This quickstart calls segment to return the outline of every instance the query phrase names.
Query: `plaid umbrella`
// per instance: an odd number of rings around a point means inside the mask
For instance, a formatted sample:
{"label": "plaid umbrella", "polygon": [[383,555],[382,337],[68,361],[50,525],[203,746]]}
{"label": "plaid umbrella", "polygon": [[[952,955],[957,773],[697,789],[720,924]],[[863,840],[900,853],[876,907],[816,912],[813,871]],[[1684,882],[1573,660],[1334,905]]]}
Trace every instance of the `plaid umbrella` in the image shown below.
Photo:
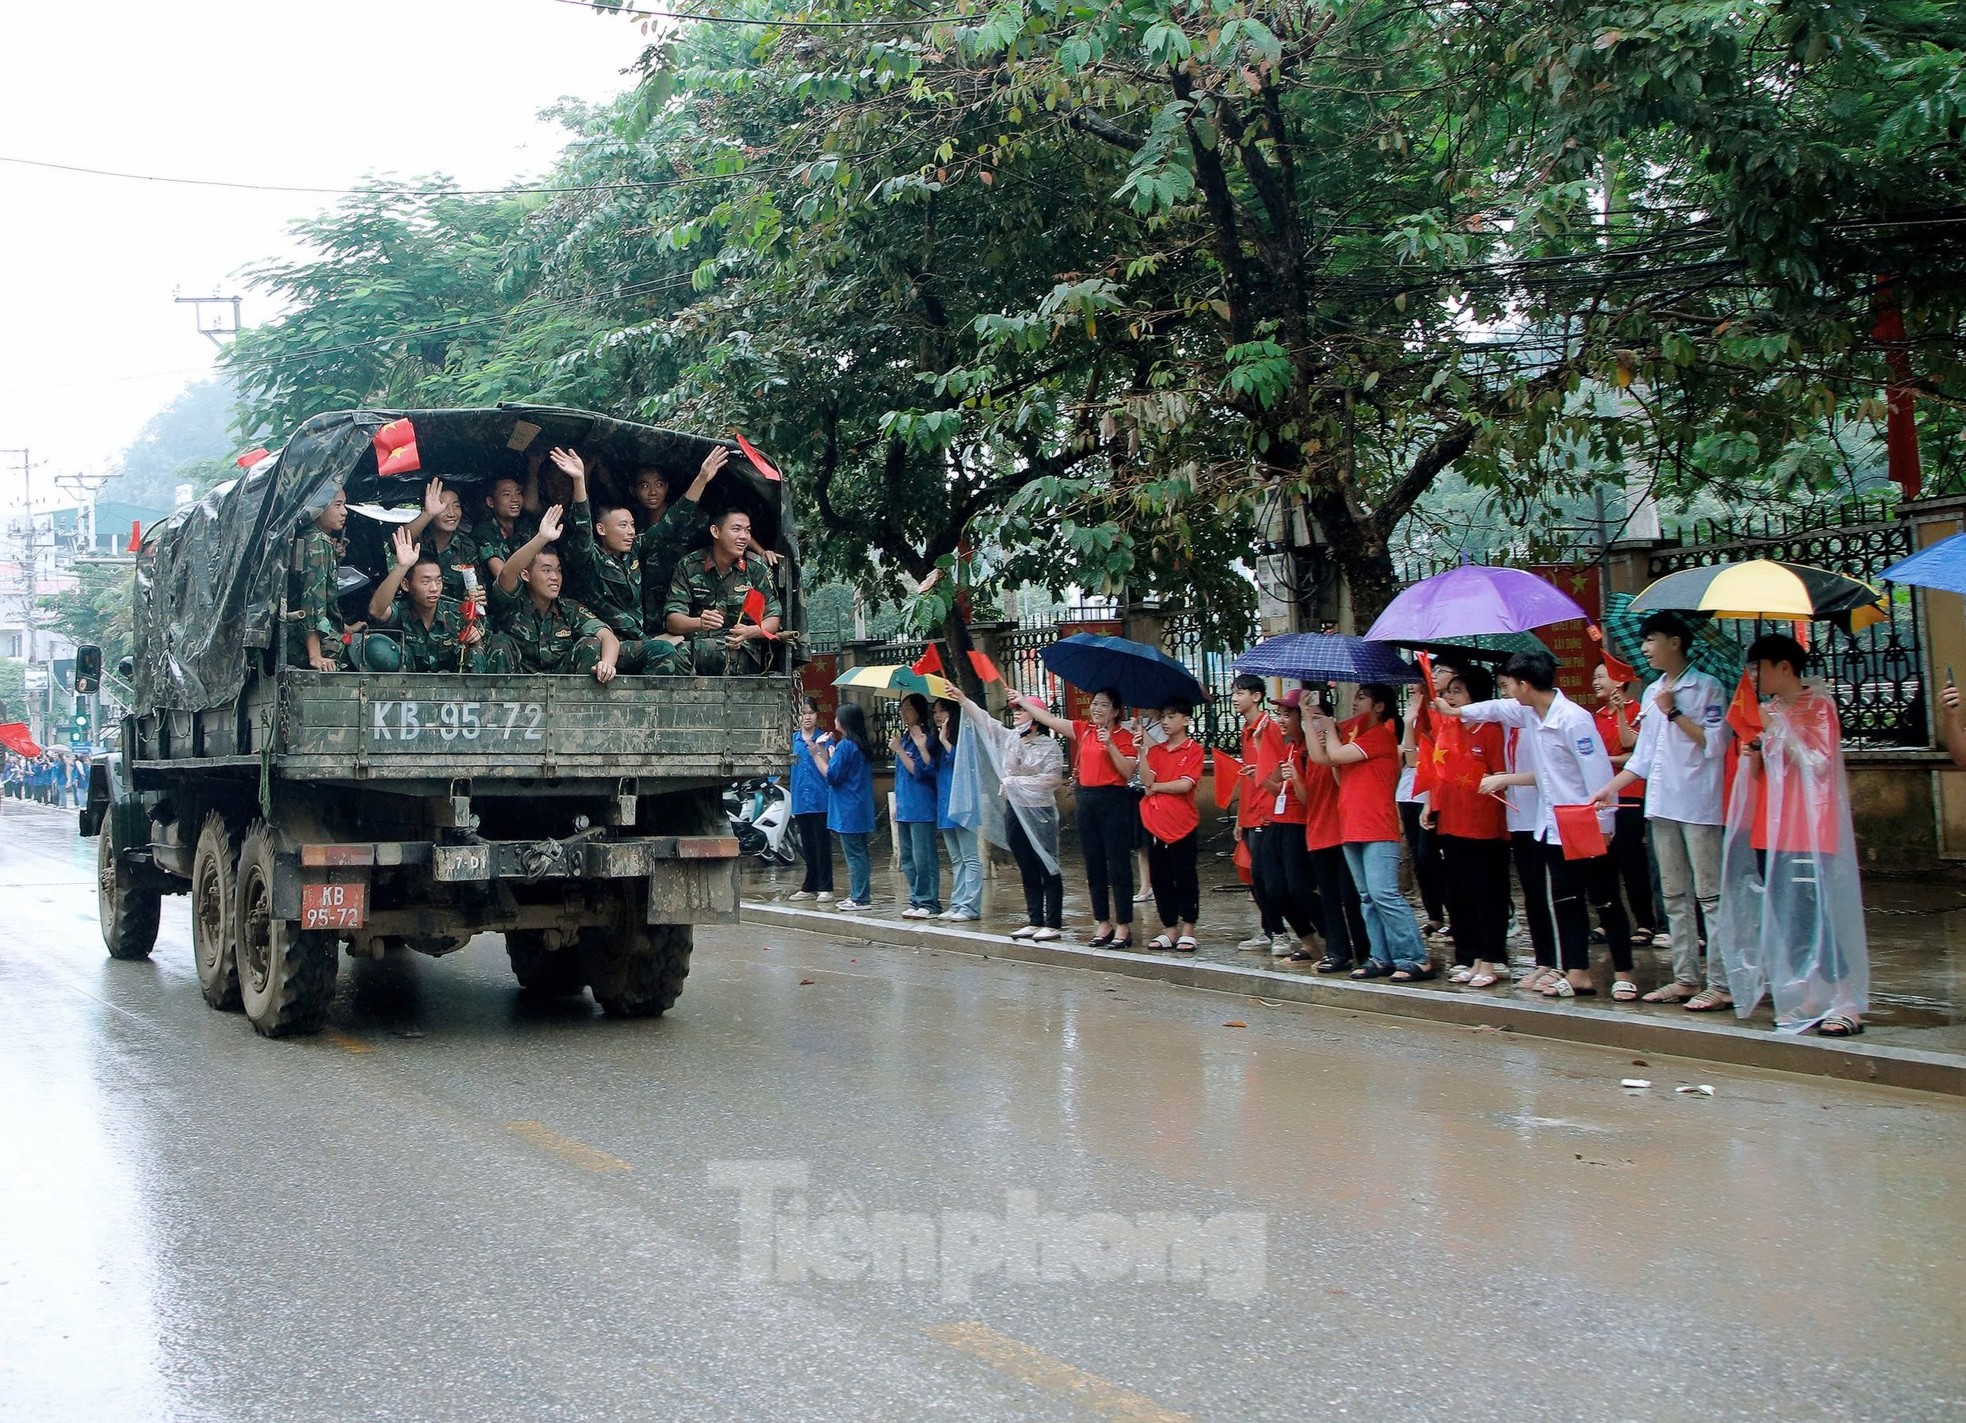
{"label": "plaid umbrella", "polygon": [[1266,676],[1291,677],[1309,681],[1410,683],[1420,680],[1418,671],[1399,657],[1389,645],[1342,634],[1283,634],[1264,640],[1238,658],[1233,666],[1237,672]]}
{"label": "plaid umbrella", "polygon": [[[1657,680],[1660,674],[1643,659],[1639,629],[1646,615],[1630,610],[1633,594],[1608,592],[1603,595],[1603,617],[1600,625],[1607,644],[1616,656],[1633,666],[1646,683]],[[1736,640],[1725,635],[1710,622],[1695,616],[1687,619],[1695,634],[1688,656],[1689,663],[1726,686],[1737,685],[1745,667],[1744,649]]]}

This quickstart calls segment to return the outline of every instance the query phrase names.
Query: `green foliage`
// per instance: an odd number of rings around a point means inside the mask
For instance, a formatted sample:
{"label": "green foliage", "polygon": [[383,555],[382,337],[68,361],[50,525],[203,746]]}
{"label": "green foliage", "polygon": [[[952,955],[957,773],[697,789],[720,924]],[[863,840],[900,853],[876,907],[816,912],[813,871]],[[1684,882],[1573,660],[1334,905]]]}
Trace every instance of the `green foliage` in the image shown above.
{"label": "green foliage", "polygon": [[0,660],[0,722],[26,721],[28,711],[25,687],[26,665],[24,661]]}
{"label": "green foliage", "polygon": [[77,588],[39,598],[40,625],[80,643],[94,643],[103,649],[105,666],[112,667],[131,651],[131,622],[132,578],[129,568],[120,564],[77,564]]}

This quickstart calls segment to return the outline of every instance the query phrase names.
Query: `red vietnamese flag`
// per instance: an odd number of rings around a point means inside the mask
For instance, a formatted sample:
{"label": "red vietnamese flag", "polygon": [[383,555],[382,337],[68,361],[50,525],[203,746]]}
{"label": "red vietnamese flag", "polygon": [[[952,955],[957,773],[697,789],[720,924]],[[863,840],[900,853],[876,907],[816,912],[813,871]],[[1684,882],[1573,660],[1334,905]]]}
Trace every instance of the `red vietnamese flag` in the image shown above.
{"label": "red vietnamese flag", "polygon": [[1416,737],[1430,737],[1433,729],[1433,714],[1431,704],[1436,694],[1432,658],[1425,650],[1418,650],[1415,655],[1422,676],[1421,695],[1415,710],[1414,723]]}
{"label": "red vietnamese flag", "polygon": [[1552,807],[1564,858],[1568,860],[1595,858],[1609,854],[1609,847],[1594,805],[1578,804],[1556,805]]}
{"label": "red vietnamese flag", "polygon": [[740,449],[750,463],[767,479],[776,482],[782,482],[781,474],[773,464],[754,447],[742,433],[734,430],[733,434]]}
{"label": "red vietnamese flag", "polygon": [[421,467],[414,426],[408,418],[399,418],[380,427],[372,438],[378,463],[378,475],[395,476],[419,471]]}
{"label": "red vietnamese flag", "polygon": [[1415,775],[1412,790],[1415,795],[1432,793],[1438,782],[1437,744],[1434,738],[1416,732],[1416,746]]}
{"label": "red vietnamese flag", "polygon": [[1637,670],[1616,656],[1610,649],[1601,629],[1594,623],[1588,623],[1587,628],[1589,636],[1597,646],[1601,661],[1612,680],[1622,686],[1637,680]]}
{"label": "red vietnamese flag", "polygon": [[1228,807],[1235,794],[1239,781],[1242,764],[1239,759],[1220,750],[1214,750],[1212,763],[1214,780],[1214,796],[1217,809],[1222,810]]}
{"label": "red vietnamese flag", "polygon": [[1759,698],[1750,672],[1744,670],[1726,714],[1726,722],[1741,742],[1753,741],[1763,733],[1764,725],[1759,708]]}
{"label": "red vietnamese flag", "polygon": [[985,683],[999,682],[1003,680],[1002,675],[993,660],[981,651],[970,650],[967,655],[971,665],[979,679]]}
{"label": "red vietnamese flag", "polygon": [[945,669],[936,644],[931,642],[926,645],[923,655],[911,665],[911,670],[919,675],[944,674]]}
{"label": "red vietnamese flag", "polygon": [[43,748],[33,740],[28,727],[23,721],[0,724],[0,745],[20,756],[32,759],[43,755]]}
{"label": "red vietnamese flag", "polygon": [[[753,587],[746,594],[742,604],[739,619],[740,625],[746,621],[756,624],[761,628],[766,610],[766,598],[762,590]],[[775,635],[767,630],[763,634],[768,638],[775,639]]]}

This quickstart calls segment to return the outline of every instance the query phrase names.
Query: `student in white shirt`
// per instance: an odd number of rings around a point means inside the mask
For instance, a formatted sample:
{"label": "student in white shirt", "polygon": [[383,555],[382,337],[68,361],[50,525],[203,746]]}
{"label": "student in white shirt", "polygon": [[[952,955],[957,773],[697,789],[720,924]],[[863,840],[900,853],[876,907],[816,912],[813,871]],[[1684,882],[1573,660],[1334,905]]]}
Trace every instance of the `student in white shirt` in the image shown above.
{"label": "student in white shirt", "polygon": [[1651,615],[1641,624],[1642,650],[1647,662],[1663,674],[1653,689],[1627,766],[1596,797],[1598,805],[1615,808],[1620,790],[1638,778],[1646,780],[1645,809],[1656,859],[1672,949],[1674,981],[1643,995],[1648,1003],[1683,1003],[1690,1011],[1712,1011],[1731,1006],[1723,955],[1711,951],[1703,983],[1700,964],[1699,915],[1711,926],[1718,910],[1725,817],[1723,799],[1724,752],[1730,733],[1724,720],[1730,695],[1716,679],[1690,666],[1686,657],[1694,635],[1687,622],[1670,612]]}
{"label": "student in white shirt", "polygon": [[[1535,833],[1550,886],[1561,974],[1550,979],[1542,991],[1545,998],[1595,997],[1589,962],[1590,907],[1596,907],[1618,975],[1613,994],[1623,1000],[1635,998],[1629,923],[1620,899],[1615,861],[1609,854],[1577,859],[1566,859],[1557,828],[1556,807],[1591,804],[1600,789],[1613,780],[1613,770],[1591,714],[1555,688],[1556,663],[1547,651],[1513,655],[1504,669],[1514,695],[1455,708],[1436,702],[1441,714],[1478,722],[1496,722],[1519,730],[1518,764],[1533,773],[1540,802],[1540,817]],[[1614,814],[1602,810],[1597,818],[1608,844]],[[1485,779],[1482,790],[1490,790],[1487,780],[1505,784],[1505,775]]]}

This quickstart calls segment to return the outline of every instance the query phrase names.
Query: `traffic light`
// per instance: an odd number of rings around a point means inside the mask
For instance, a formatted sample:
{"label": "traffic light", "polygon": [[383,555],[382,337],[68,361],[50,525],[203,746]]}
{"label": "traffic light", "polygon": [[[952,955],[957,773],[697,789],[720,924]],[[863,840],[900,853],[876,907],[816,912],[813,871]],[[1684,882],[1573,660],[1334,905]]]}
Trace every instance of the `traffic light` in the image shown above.
{"label": "traffic light", "polygon": [[90,731],[90,714],[86,704],[76,706],[68,736],[69,745],[74,749],[88,744],[91,738]]}

